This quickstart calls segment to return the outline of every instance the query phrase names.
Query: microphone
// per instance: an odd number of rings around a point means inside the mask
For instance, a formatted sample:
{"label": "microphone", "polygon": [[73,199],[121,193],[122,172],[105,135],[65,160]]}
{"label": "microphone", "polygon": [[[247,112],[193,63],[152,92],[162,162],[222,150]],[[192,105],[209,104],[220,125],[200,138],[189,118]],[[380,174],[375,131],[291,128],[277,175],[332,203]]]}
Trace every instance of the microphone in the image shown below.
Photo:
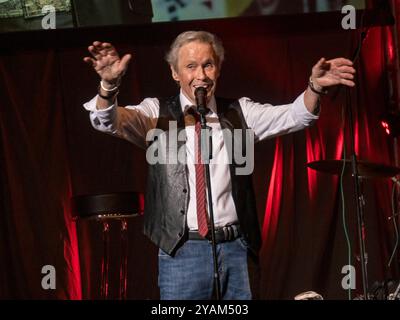
{"label": "microphone", "polygon": [[199,87],[195,89],[195,96],[197,108],[197,110],[200,114],[205,115],[207,112],[207,107],[206,109],[207,101],[207,90],[203,87]]}

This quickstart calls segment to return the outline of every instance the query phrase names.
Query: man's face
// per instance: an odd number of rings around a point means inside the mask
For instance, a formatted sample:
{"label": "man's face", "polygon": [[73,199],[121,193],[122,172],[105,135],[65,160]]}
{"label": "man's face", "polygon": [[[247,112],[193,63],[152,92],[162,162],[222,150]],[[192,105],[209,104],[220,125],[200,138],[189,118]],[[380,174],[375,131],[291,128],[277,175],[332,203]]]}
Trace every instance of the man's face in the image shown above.
{"label": "man's face", "polygon": [[210,97],[215,93],[217,79],[219,75],[219,70],[217,58],[213,49],[210,44],[197,41],[193,41],[184,45],[179,49],[178,56],[177,71],[171,65],[172,76],[174,80],[179,82],[183,92],[188,99],[193,103],[195,103],[195,97],[194,92],[197,87],[202,86],[206,88],[207,92],[207,103],[210,99]]}

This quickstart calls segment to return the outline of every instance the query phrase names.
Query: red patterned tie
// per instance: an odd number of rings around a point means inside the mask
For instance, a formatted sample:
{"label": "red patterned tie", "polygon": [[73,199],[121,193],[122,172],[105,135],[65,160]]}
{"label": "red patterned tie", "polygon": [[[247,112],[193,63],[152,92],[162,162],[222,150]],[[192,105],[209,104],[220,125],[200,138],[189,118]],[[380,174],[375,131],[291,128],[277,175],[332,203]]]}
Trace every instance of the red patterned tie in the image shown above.
{"label": "red patterned tie", "polygon": [[208,233],[208,217],[206,207],[206,198],[205,175],[205,166],[202,162],[201,151],[201,125],[199,120],[199,116],[196,112],[195,120],[196,118],[195,131],[195,159],[196,187],[197,215],[198,227],[198,232],[201,236],[205,237]]}

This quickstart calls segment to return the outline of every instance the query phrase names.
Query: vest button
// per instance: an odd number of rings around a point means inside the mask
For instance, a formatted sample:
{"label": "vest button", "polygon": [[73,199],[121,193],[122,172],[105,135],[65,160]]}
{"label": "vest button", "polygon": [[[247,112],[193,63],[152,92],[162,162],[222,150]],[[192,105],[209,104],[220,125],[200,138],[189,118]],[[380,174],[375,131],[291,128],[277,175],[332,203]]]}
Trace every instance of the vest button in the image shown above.
{"label": "vest button", "polygon": [[182,192],[187,193],[187,189],[186,188],[182,190],[184,191]]}
{"label": "vest button", "polygon": [[182,237],[182,232],[179,232],[178,235],[178,237]]}
{"label": "vest button", "polygon": [[184,210],[180,210],[180,212],[183,216],[185,213],[185,211]]}

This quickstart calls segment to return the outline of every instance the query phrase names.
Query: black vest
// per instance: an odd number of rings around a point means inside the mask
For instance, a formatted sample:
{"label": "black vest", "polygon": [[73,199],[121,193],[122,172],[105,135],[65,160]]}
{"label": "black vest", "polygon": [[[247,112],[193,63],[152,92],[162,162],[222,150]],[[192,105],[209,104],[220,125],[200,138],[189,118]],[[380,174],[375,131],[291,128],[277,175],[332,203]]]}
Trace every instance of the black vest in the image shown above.
{"label": "black vest", "polygon": [[[188,230],[186,220],[189,198],[189,189],[186,164],[177,162],[177,164],[171,164],[159,163],[149,164],[145,204],[144,223],[144,234],[162,250],[171,255],[186,241]],[[230,169],[232,189],[232,194],[237,214],[242,231],[252,253],[257,256],[261,243],[261,238],[259,224],[257,216],[254,192],[252,182],[252,175],[237,175],[235,169],[240,167],[235,161],[235,156],[233,160]],[[181,139],[185,134],[185,124],[179,96],[160,101],[160,113],[156,129],[164,135],[156,135],[148,148],[161,149],[167,144],[174,143],[182,155],[186,155],[185,148],[185,139]],[[238,101],[225,99],[217,98],[218,117],[222,128],[232,130],[240,128],[244,139],[247,126]],[[178,135],[178,141],[171,142],[168,138],[169,130],[169,121],[176,121],[176,132],[172,133]],[[233,140],[230,145],[235,149],[234,133],[228,136],[224,135],[225,145],[228,138]],[[245,154],[245,143],[242,143],[242,154]]]}

